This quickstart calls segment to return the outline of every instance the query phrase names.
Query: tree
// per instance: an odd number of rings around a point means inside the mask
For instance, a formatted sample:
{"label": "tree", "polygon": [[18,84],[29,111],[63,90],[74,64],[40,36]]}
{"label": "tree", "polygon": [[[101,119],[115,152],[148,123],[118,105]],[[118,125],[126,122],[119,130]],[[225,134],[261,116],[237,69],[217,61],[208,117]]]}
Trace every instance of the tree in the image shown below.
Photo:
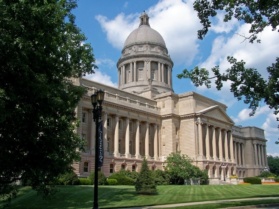
{"label": "tree", "polygon": [[268,163],[269,169],[270,172],[278,176],[279,176],[279,157],[277,156],[274,157],[270,155],[271,156],[267,156]]}
{"label": "tree", "polygon": [[192,160],[189,157],[178,152],[179,153],[172,153],[167,157],[166,164],[167,162],[166,170],[169,174],[170,176],[170,180],[172,184],[184,184],[185,179],[196,178],[203,178],[206,182],[208,178],[206,174],[197,167],[192,164]]}
{"label": "tree", "polygon": [[[255,68],[246,68],[244,60],[238,61],[234,58],[229,56],[228,61],[231,65],[231,67],[227,69],[225,73],[221,74],[218,66],[212,67],[213,76],[209,76],[209,72],[207,69],[196,67],[194,69],[190,70],[185,69],[181,74],[178,74],[178,78],[190,78],[195,85],[198,86],[204,85],[209,88],[211,87],[211,79],[215,79],[215,83],[218,90],[222,88],[224,82],[231,81],[230,90],[238,100],[244,98],[244,102],[248,104],[252,111],[250,115],[253,115],[258,106],[260,101],[264,100],[269,107],[274,110],[275,115],[279,113],[279,56],[275,61],[267,70],[269,76],[266,81]],[[277,30],[279,22],[279,9],[277,1],[267,0],[252,1],[230,0],[216,0],[212,1],[208,0],[196,0],[194,3],[194,9],[198,12],[198,16],[203,27],[202,29],[198,31],[198,38],[203,39],[211,26],[211,18],[217,15],[218,11],[225,11],[224,22],[230,21],[233,18],[251,25],[250,30],[250,37],[243,37],[252,43],[255,41],[260,42],[257,35],[263,31],[266,27],[271,26],[273,32]]]}
{"label": "tree", "polygon": [[33,188],[46,194],[50,192],[49,187],[60,175],[71,170],[71,164],[79,158],[78,148],[82,147],[82,141],[75,132],[77,121],[74,110],[85,91],[83,87],[75,86],[70,79],[77,78],[86,73],[93,73],[96,66],[91,46],[85,42],[85,37],[75,24],[75,17],[70,11],[77,6],[75,0],[46,0],[42,1],[26,0],[0,0],[0,95],[0,195],[11,195],[14,190],[13,184],[18,181],[28,181]]}
{"label": "tree", "polygon": [[143,160],[141,169],[138,177],[136,180],[135,185],[135,189],[138,194],[156,194],[157,192],[155,181],[151,172],[148,167],[147,162],[148,161],[144,158]]}

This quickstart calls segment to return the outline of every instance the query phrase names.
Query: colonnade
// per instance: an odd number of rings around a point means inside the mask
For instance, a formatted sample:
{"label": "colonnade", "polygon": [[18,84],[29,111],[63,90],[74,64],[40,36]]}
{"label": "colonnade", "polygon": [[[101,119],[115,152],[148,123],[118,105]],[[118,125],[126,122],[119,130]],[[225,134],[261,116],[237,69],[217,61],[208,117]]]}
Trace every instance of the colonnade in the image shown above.
{"label": "colonnade", "polygon": [[[140,80],[144,80],[146,81],[149,79],[160,82],[165,83],[171,86],[171,78],[172,78],[171,74],[171,70],[169,66],[165,64],[159,62],[147,61],[134,61],[127,64],[127,63],[119,67],[119,84],[121,85],[126,84],[130,82],[135,82]],[[139,65],[142,63],[142,66]],[[142,70],[142,72],[139,71]]]}
{"label": "colonnade", "polygon": [[235,159],[234,157],[233,146],[233,141],[232,134],[231,130],[227,130],[210,124],[199,122],[198,124],[197,122],[198,128],[198,149],[199,157],[202,159],[210,160],[214,161],[229,162],[234,163]]}
{"label": "colonnade", "polygon": [[236,142],[233,142],[235,154],[236,160],[236,164],[239,166],[244,166],[245,164],[245,156],[244,152],[245,154],[244,149],[245,151],[244,143],[243,143],[239,141],[234,141]]}
{"label": "colonnade", "polygon": [[259,142],[255,142],[253,143],[254,153],[254,162],[256,166],[261,167],[267,167],[268,165],[267,161],[266,146],[263,144]]}
{"label": "colonnade", "polygon": [[[151,159],[158,160],[158,125],[154,123],[150,123],[147,121],[141,121],[137,119],[131,119],[127,117],[121,117],[122,124],[121,135],[120,132],[120,118],[118,115],[113,115],[114,123],[108,123],[108,114],[104,112],[103,117],[103,130],[104,150],[108,151],[112,148],[112,152],[114,157],[120,157],[141,159],[143,156],[147,159]],[[130,127],[132,124],[135,128],[135,131]],[[144,129],[141,130],[140,126],[145,126]],[[108,127],[110,130],[110,137],[108,134]],[[149,132],[152,126],[152,134]],[[121,141],[124,140],[124,142]]]}

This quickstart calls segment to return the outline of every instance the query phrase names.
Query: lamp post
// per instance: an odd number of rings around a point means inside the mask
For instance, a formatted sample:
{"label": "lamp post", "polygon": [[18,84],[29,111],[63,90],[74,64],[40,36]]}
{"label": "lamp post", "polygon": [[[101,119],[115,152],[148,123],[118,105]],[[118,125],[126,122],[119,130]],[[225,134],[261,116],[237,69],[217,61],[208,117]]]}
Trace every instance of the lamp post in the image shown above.
{"label": "lamp post", "polygon": [[100,153],[99,146],[99,133],[98,129],[101,122],[102,110],[102,103],[104,99],[104,91],[102,90],[98,90],[93,94],[91,96],[91,101],[93,108],[92,112],[93,114],[93,120],[95,123],[96,127],[95,138],[96,136],[95,147],[95,163],[94,182],[94,198],[93,209],[98,209],[98,170],[99,164],[98,166],[99,158],[99,151]]}

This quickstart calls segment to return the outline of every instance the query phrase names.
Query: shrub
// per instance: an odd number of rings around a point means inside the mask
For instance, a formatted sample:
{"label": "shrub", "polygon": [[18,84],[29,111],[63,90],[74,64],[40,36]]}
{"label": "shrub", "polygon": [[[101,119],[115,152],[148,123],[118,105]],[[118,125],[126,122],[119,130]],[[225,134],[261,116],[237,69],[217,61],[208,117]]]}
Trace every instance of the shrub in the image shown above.
{"label": "shrub", "polygon": [[[98,185],[106,185],[107,183],[106,179],[107,179],[103,173],[104,172],[99,171],[98,174]],[[91,172],[88,178],[91,180],[91,184],[94,184],[94,179],[95,175],[94,171],[92,172]]]}
{"label": "shrub", "polygon": [[81,185],[92,185],[92,183],[90,179],[88,178],[79,178],[80,184]]}
{"label": "shrub", "polygon": [[79,181],[77,174],[72,171],[71,171],[69,172],[68,172],[60,176],[58,180],[59,184],[64,185],[79,185],[80,182]]}
{"label": "shrub", "polygon": [[152,175],[155,181],[156,185],[168,185],[170,181],[170,177],[169,175],[166,171],[160,170],[154,170],[153,172],[152,170]]}
{"label": "shrub", "polygon": [[261,179],[257,177],[247,177],[242,180],[246,183],[255,184],[261,184]]}
{"label": "shrub", "polygon": [[279,182],[279,177],[277,177],[275,178],[274,179],[275,182]]}
{"label": "shrub", "polygon": [[120,172],[116,172],[118,173],[114,173],[108,178],[111,179],[116,179],[117,181],[117,185],[133,185],[135,184],[135,180],[131,178],[126,176],[122,173]]}
{"label": "shrub", "polygon": [[117,185],[118,183],[116,179],[107,179],[108,186],[109,185]]}
{"label": "shrub", "polygon": [[135,184],[135,188],[137,193],[140,194],[157,194],[157,191],[155,181],[150,170],[149,170],[146,159],[144,158],[139,176],[136,181]]}
{"label": "shrub", "polygon": [[258,177],[268,178],[273,177],[277,176],[276,175],[268,171],[265,171],[261,172],[261,173]]}

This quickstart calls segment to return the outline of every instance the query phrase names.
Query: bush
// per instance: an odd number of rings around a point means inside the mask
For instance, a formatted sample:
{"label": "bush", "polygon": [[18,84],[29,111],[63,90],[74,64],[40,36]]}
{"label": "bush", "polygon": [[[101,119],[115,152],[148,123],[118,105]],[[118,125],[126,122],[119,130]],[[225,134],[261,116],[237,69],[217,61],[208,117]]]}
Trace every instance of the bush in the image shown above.
{"label": "bush", "polygon": [[155,181],[150,170],[149,170],[146,159],[144,158],[139,176],[136,181],[135,184],[135,188],[137,193],[140,194],[149,194],[147,195],[153,194],[157,194],[157,191]]}
{"label": "bush", "polygon": [[117,185],[118,183],[116,179],[107,179],[108,186],[109,185]]}
{"label": "bush", "polygon": [[108,178],[111,179],[116,179],[117,181],[117,185],[133,185],[135,184],[135,180],[131,178],[126,176],[122,173],[120,172],[118,172],[113,174]]}
{"label": "bush", "polygon": [[66,173],[60,176],[58,180],[59,184],[62,185],[79,185],[80,182],[79,181],[77,174],[72,171],[67,173]]}
{"label": "bush", "polygon": [[247,177],[243,179],[244,183],[257,184],[261,184],[261,179],[257,177]]}
{"label": "bush", "polygon": [[92,183],[90,179],[88,178],[79,178],[80,184],[81,185],[92,185]]}
{"label": "bush", "polygon": [[[104,172],[99,171],[98,174],[98,185],[106,185],[107,183],[106,179],[107,179],[103,173]],[[92,172],[91,172],[88,178],[91,180],[91,184],[94,184],[94,179],[95,175],[94,171]]]}
{"label": "bush", "polygon": [[170,178],[169,174],[165,171],[161,170],[154,170],[153,172],[152,170],[152,175],[154,178],[156,185],[168,185],[170,182]]}
{"label": "bush", "polygon": [[279,182],[279,177],[277,177],[275,178],[274,179],[275,182]]}
{"label": "bush", "polygon": [[265,171],[261,172],[261,173],[258,177],[268,178],[273,177],[277,176],[276,175],[268,171]]}

